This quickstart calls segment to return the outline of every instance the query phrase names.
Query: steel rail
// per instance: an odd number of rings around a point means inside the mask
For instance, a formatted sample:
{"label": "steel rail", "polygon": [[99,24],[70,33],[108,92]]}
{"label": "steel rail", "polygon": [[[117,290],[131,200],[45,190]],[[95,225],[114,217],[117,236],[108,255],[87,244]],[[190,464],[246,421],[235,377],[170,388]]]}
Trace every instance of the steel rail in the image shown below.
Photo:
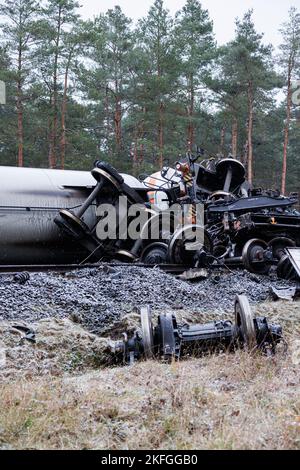
{"label": "steel rail", "polygon": [[105,269],[105,267],[112,267],[117,269],[119,267],[131,267],[152,269],[156,267],[167,273],[180,274],[190,268],[185,266],[180,265],[164,264],[156,265],[156,266],[140,263],[89,263],[87,264],[62,264],[24,265],[0,265],[0,274],[15,274],[21,272],[28,272],[35,273],[44,272],[65,273],[78,270],[87,269]]}

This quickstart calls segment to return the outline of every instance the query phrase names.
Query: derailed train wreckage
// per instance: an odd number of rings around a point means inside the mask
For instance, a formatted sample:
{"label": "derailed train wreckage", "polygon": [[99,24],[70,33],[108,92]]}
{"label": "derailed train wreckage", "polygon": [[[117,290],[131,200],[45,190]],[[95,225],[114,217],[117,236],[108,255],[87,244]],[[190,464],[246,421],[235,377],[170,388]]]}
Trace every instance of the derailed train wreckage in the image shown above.
{"label": "derailed train wreckage", "polygon": [[[91,173],[82,172],[1,167],[1,206],[0,265],[52,264],[93,262],[119,259],[128,262],[140,262],[147,265],[171,264],[187,267],[242,266],[254,273],[267,274],[272,265],[277,265],[278,276],[287,278],[296,277],[297,273],[290,261],[289,250],[300,246],[300,214],[295,207],[298,201],[296,193],[285,197],[274,191],[250,188],[245,178],[245,167],[237,160],[230,158],[204,160],[199,163],[191,154],[183,161],[178,163],[175,169],[167,168],[141,181],[129,175],[122,175],[108,163],[97,161]],[[140,236],[133,240],[123,233],[122,220],[130,218],[128,207],[120,206],[120,196],[126,197],[127,206],[138,205],[146,218],[144,225],[140,227]],[[113,206],[118,216],[117,237],[101,240],[97,235],[97,225],[108,214],[97,210],[104,204]],[[197,230],[202,231],[202,243],[193,250],[187,248]],[[163,221],[166,215],[170,220],[170,209],[176,205],[178,214],[171,214],[171,222],[165,231]],[[203,209],[203,219],[200,225],[195,216],[200,205]],[[188,225],[181,225],[182,214],[187,212]],[[148,234],[156,233],[155,239]]]}
{"label": "derailed train wreckage", "polygon": [[[0,167],[1,184],[0,269],[6,267],[16,268],[28,265],[57,265],[67,263],[84,266],[88,263],[118,260],[150,266],[163,265],[181,266],[183,270],[194,267],[205,268],[241,266],[254,273],[267,274],[272,266],[277,266],[277,276],[291,279],[299,277],[298,264],[293,263],[299,254],[300,240],[300,213],[295,209],[298,199],[295,193],[286,198],[277,192],[250,188],[245,178],[245,167],[234,158],[210,159],[197,163],[198,158],[188,154],[184,161],[179,162],[175,169],[165,168],[160,172],[140,180],[120,173],[108,163],[97,161],[91,173],[68,171]],[[146,308],[140,311],[142,333],[113,343],[110,350],[125,362],[132,362],[142,356],[150,357],[159,356],[165,359],[176,358],[196,350],[204,351],[216,347],[230,349],[240,346],[254,348],[273,353],[282,336],[281,326],[268,324],[267,318],[254,318],[246,297],[238,296],[235,303],[235,326],[229,321],[221,321],[200,325],[178,325],[175,316],[170,314],[159,315],[157,327],[152,326],[151,312]],[[114,207],[117,218],[116,236],[102,239],[97,230],[98,225],[108,214],[102,207]],[[136,206],[145,217],[136,240],[128,237],[127,230],[131,206]],[[202,233],[201,243],[194,243],[192,251],[188,246],[195,238],[198,230]],[[203,209],[201,222],[196,218],[198,206]],[[120,203],[120,196],[126,197],[126,207]],[[170,222],[165,229],[164,217]],[[182,226],[183,215],[188,223]],[[293,249],[297,256],[293,257]]]}
{"label": "derailed train wreckage", "polygon": [[[251,272],[267,274],[272,265],[277,265],[278,277],[295,278],[297,274],[286,249],[300,246],[300,213],[294,208],[298,201],[298,194],[292,194],[288,197],[281,196],[278,192],[259,189],[251,189],[245,179],[245,167],[238,161],[231,158],[217,160],[211,159],[196,163],[197,159],[188,154],[185,162],[178,163],[175,170],[168,168],[143,180],[142,184],[128,184],[125,176],[120,175],[115,169],[106,163],[97,161],[92,172],[93,177],[97,180],[97,185],[84,203],[77,212],[62,210],[54,221],[62,230],[85,247],[94,260],[116,258],[131,262],[139,261],[147,265],[169,264],[190,267],[201,267],[225,265],[243,266]],[[86,212],[96,200],[96,205],[108,202],[116,207],[120,224],[117,239],[107,241],[103,243],[97,239],[96,230],[99,217],[91,227],[84,222],[83,217]],[[127,210],[122,216],[118,200],[119,195],[126,196],[129,205],[139,205],[147,220],[140,228],[140,235],[137,240],[131,240],[121,234],[122,217],[129,218]],[[197,231],[201,232],[201,244],[194,243],[194,249],[190,249],[190,242],[196,238]],[[196,215],[200,206],[205,210],[200,225]],[[164,221],[165,216],[169,223],[165,226]],[[183,225],[181,219],[185,213]],[[176,205],[177,212],[172,211]]]}

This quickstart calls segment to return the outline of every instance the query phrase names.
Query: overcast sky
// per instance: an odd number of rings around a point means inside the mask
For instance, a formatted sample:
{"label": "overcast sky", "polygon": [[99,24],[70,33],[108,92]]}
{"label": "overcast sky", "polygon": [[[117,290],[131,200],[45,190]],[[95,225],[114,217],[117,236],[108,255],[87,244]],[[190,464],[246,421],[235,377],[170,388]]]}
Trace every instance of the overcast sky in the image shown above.
{"label": "overcast sky", "polygon": [[[280,37],[278,30],[281,23],[287,19],[288,11],[291,6],[295,6],[300,9],[300,0],[201,0],[202,6],[209,10],[210,16],[214,23],[214,28],[217,40],[219,44],[224,43],[232,39],[235,27],[234,21],[237,16],[241,17],[248,8],[254,8],[254,17],[257,30],[265,33],[265,41],[276,46],[280,43]],[[146,15],[149,8],[154,2],[153,0],[78,0],[82,6],[81,13],[84,18],[90,18],[119,4],[125,14],[135,20]],[[181,9],[186,0],[165,0],[165,6],[169,9],[172,14]]]}

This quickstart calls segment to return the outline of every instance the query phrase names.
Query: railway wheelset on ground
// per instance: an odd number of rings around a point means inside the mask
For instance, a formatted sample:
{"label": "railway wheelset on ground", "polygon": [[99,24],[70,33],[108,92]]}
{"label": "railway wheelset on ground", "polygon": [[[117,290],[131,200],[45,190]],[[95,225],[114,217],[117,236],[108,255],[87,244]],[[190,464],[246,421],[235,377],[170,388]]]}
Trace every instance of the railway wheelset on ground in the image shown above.
{"label": "railway wheelset on ground", "polygon": [[190,324],[178,322],[174,313],[163,313],[158,316],[156,326],[154,326],[152,313],[150,307],[146,306],[139,309],[140,321],[140,327],[131,337],[125,332],[122,340],[110,342],[110,349],[116,360],[124,363],[131,364],[140,359],[153,359],[158,358],[165,361],[176,360],[184,357],[201,355],[208,352],[233,351],[239,348],[247,349],[249,352],[260,351],[268,355],[274,355],[278,344],[283,340],[281,326],[269,323],[267,317],[255,317],[246,296],[238,294],[234,303],[234,323],[229,320],[216,321],[204,324]]}

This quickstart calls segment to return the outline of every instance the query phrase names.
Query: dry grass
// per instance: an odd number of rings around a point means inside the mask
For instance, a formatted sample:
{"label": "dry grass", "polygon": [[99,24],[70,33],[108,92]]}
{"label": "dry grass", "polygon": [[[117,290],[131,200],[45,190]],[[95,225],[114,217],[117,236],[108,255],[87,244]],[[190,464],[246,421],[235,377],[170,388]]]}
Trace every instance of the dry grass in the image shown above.
{"label": "dry grass", "polygon": [[89,448],[108,449],[196,449],[291,449],[300,448],[300,385],[298,368],[289,364],[285,358],[268,359],[258,356],[253,358],[243,351],[233,355],[225,355],[194,360],[169,365],[152,362],[138,364],[130,368],[119,368],[94,371],[74,377],[46,378],[5,384],[0,387],[0,441],[3,448],[76,449]]}
{"label": "dry grass", "polygon": [[[57,377],[39,376],[17,380],[10,379],[0,386],[0,447],[22,449],[222,449],[300,449],[300,376],[294,348],[299,338],[299,302],[297,307],[292,304],[283,304],[292,310],[285,320],[290,351],[287,355],[280,353],[274,358],[269,359],[259,355],[250,355],[242,351],[236,353],[192,359],[169,365],[156,362],[139,363],[132,367],[109,368],[86,371],[76,375],[65,373]],[[280,304],[260,306],[261,311],[270,310],[273,318],[283,310]],[[295,315],[294,322],[289,321],[293,311]]]}

